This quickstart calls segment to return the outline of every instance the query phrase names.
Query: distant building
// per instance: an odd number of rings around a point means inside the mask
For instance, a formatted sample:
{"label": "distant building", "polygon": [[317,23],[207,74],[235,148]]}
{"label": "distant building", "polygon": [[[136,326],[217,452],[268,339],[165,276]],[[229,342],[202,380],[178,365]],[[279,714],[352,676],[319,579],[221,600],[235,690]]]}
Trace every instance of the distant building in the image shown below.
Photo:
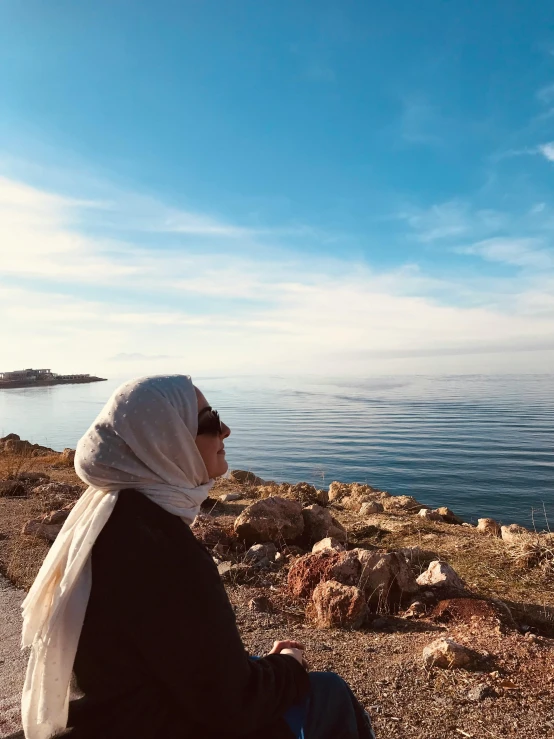
{"label": "distant building", "polygon": [[60,381],[83,381],[90,377],[90,374],[79,374],[61,375],[53,372],[49,369],[32,369],[28,369],[11,371],[7,372],[0,372],[0,382],[26,382],[30,383],[59,380]]}

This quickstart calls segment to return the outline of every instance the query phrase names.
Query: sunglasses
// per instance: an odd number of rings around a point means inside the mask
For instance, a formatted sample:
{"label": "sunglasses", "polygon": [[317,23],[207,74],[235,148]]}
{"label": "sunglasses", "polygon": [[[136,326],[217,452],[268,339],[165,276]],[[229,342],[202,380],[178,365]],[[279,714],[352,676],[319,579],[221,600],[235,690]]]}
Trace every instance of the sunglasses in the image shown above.
{"label": "sunglasses", "polygon": [[223,432],[222,424],[219,415],[217,411],[208,406],[198,413],[198,426],[197,435],[203,435],[201,434],[217,436],[221,435]]}

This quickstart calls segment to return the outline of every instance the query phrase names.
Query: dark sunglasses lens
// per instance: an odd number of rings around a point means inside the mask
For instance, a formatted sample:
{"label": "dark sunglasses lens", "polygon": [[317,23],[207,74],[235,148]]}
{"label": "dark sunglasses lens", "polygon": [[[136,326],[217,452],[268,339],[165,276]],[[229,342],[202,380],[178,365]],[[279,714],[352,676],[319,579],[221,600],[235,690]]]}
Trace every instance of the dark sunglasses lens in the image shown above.
{"label": "dark sunglasses lens", "polygon": [[222,431],[221,423],[218,412],[214,410],[212,410],[204,414],[203,414],[199,421],[198,428],[198,434],[220,435]]}

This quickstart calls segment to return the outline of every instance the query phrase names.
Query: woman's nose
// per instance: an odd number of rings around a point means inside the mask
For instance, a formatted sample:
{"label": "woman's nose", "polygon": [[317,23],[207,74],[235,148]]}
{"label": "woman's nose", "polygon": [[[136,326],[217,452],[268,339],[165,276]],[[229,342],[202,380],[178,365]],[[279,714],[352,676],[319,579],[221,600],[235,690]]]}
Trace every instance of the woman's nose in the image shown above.
{"label": "woman's nose", "polygon": [[223,439],[224,439],[230,436],[231,432],[230,428],[226,425],[227,424],[222,423],[222,431],[221,435]]}

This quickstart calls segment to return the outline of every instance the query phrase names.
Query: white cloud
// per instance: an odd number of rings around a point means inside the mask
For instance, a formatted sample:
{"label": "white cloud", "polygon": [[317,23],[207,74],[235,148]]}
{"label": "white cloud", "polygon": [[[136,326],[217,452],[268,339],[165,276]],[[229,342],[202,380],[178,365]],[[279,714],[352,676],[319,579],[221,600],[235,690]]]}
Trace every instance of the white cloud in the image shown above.
{"label": "white cloud", "polygon": [[539,146],[538,151],[548,160],[554,162],[554,142],[550,142]]}
{"label": "white cloud", "polygon": [[[210,241],[211,251],[185,243],[177,248],[135,246],[130,236],[115,241],[92,235],[94,218],[103,219],[107,209],[96,207],[92,216],[88,205],[44,193],[4,179],[0,188],[0,312],[0,345],[9,349],[2,359],[8,368],[39,363],[64,371],[131,372],[150,371],[155,358],[157,371],[339,374],[343,373],[441,371],[457,356],[484,356],[496,352],[535,352],[527,365],[535,368],[537,347],[546,347],[554,334],[554,307],[549,303],[547,282],[521,283],[520,296],[483,293],[452,278],[442,280],[424,273],[414,264],[376,274],[367,264],[311,257],[268,249],[261,241],[264,259],[227,248],[233,226],[222,226],[221,241]],[[473,215],[465,205],[455,202],[404,217],[423,241],[450,237],[474,228]],[[473,254],[539,271],[550,265],[538,242],[489,239],[472,245]],[[497,222],[495,211],[482,211],[478,222]],[[484,371],[493,365],[489,359],[471,365],[474,371]],[[86,235],[78,222],[84,208],[87,213]],[[27,282],[40,277],[39,287],[32,289]],[[202,215],[188,223],[210,223]]]}
{"label": "white cloud", "polygon": [[503,263],[519,267],[537,270],[549,270],[554,269],[554,252],[544,249],[540,240],[531,238],[506,238],[498,237],[489,239],[465,247],[457,247],[455,251],[462,254],[477,255],[489,261]]}

